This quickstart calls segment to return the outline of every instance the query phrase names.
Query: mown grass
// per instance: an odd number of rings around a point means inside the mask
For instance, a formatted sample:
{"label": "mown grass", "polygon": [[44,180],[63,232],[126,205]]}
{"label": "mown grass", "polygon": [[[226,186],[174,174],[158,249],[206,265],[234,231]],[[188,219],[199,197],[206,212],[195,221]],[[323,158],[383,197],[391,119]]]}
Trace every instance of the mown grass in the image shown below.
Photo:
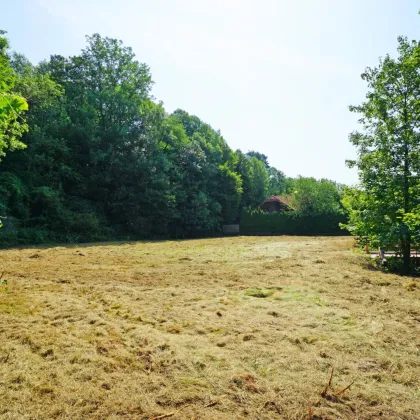
{"label": "mown grass", "polygon": [[0,417],[7,419],[35,418],[150,419],[167,414],[174,419],[251,419],[419,418],[420,408],[420,289],[416,280],[371,270],[364,256],[354,252],[351,238],[238,237],[219,239],[141,243],[119,243],[66,247],[17,249],[1,252],[1,271],[8,284],[0,292]]}

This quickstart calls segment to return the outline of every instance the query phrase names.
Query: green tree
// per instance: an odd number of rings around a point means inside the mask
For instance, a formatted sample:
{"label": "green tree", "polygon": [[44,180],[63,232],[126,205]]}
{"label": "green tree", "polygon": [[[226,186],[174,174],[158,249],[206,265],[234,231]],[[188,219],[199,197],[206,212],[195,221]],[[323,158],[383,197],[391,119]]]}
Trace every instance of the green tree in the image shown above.
{"label": "green tree", "polygon": [[296,210],[301,214],[307,216],[314,216],[324,214],[337,214],[342,213],[342,207],[340,203],[340,194],[336,184],[330,181],[325,179],[318,181],[314,178],[298,177],[294,183],[294,189],[292,196]]}
{"label": "green tree", "polygon": [[251,176],[251,166],[250,159],[243,153],[239,150],[235,150],[236,157],[235,172],[239,175],[242,181],[242,193],[240,203],[240,208],[246,208],[253,205],[252,193]]}
{"label": "green tree", "polygon": [[235,222],[239,214],[239,209],[241,198],[243,192],[242,187],[242,179],[240,175],[232,170],[228,162],[222,165],[219,165],[219,188],[220,196],[218,202],[220,203],[222,210],[222,218],[225,223],[231,223]]}
{"label": "green tree", "polygon": [[131,233],[139,235],[148,235],[155,231],[161,231],[166,225],[165,221],[171,201],[168,197],[169,186],[166,174],[167,163],[159,150],[158,137],[161,131],[162,120],[166,117],[162,105],[151,102],[150,93],[152,82],[148,66],[137,61],[131,49],[118,40],[95,34],[87,37],[87,46],[80,55],[68,59],[56,56],[43,66],[53,79],[65,88],[67,109],[70,121],[67,143],[74,158],[73,169],[78,181],[67,189],[67,193],[95,202],[117,233]]}
{"label": "green tree", "polygon": [[28,109],[28,105],[25,99],[14,91],[16,77],[15,73],[10,65],[10,58],[7,52],[9,45],[7,40],[3,35],[7,32],[0,30],[0,159],[5,156],[5,149],[13,150],[25,148],[25,144],[20,141],[21,136],[26,132],[28,128],[25,120],[21,114]]}
{"label": "green tree", "polygon": [[268,195],[281,195],[285,193],[286,191],[286,178],[285,174],[281,171],[271,166],[268,170],[269,180]]}
{"label": "green tree", "polygon": [[[3,192],[0,199],[0,204],[7,214],[16,218],[18,224],[26,229],[33,229],[48,230],[52,232],[69,232],[73,230],[75,218],[87,220],[90,215],[80,213],[76,215],[71,213],[69,204],[66,199],[64,186],[75,182],[71,167],[74,163],[67,147],[65,138],[69,121],[65,112],[64,99],[64,90],[39,68],[34,66],[22,55],[14,54],[10,63],[16,74],[15,89],[28,100],[29,110],[26,116],[30,131],[24,134],[22,139],[28,147],[19,153],[10,154],[0,168],[2,179],[9,179],[13,181],[2,185]],[[85,228],[82,233],[88,233]]]}
{"label": "green tree", "polygon": [[266,169],[270,168],[270,167],[267,156],[259,152],[255,151],[250,151],[246,153],[246,156],[250,159],[254,157],[261,161],[264,165]]}
{"label": "green tree", "polygon": [[296,190],[295,186],[298,178],[286,177],[283,184],[284,186],[284,192],[287,194],[291,194]]}
{"label": "green tree", "polygon": [[269,176],[266,167],[262,161],[255,157],[250,158],[250,176],[251,192],[250,196],[252,206],[255,206],[259,204],[267,198],[268,191],[269,185]]}
{"label": "green tree", "polygon": [[170,161],[174,163],[171,173],[171,177],[176,205],[176,216],[171,225],[171,229],[177,236],[182,235],[190,236],[207,234],[219,230],[222,222],[229,223],[235,220],[239,214],[239,208],[242,192],[242,178],[236,171],[238,157],[227,145],[221,134],[195,116],[190,115],[182,110],[177,110],[168,118],[172,125],[171,136],[167,136],[169,143],[165,148],[171,155]]}
{"label": "green tree", "polygon": [[398,57],[394,59],[387,55],[376,68],[367,68],[362,77],[367,83],[369,89],[364,103],[358,106],[351,106],[350,110],[361,115],[360,122],[364,130],[358,132],[353,132],[350,136],[350,141],[357,147],[358,160],[349,162],[349,166],[355,166],[359,169],[360,190],[347,190],[343,202],[350,213],[350,221],[347,227],[351,232],[374,244],[382,247],[398,245],[403,257],[404,272],[408,274],[410,267],[410,247],[418,239],[420,203],[420,108],[419,104],[420,86],[420,42],[409,42],[401,36],[398,40]]}

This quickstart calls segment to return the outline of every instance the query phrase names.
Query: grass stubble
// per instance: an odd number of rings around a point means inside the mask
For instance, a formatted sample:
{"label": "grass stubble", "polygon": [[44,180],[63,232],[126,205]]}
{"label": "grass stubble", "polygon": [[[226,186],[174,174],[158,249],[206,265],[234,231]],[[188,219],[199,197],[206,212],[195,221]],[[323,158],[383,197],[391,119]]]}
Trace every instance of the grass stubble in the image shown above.
{"label": "grass stubble", "polygon": [[371,419],[420,419],[420,288],[415,280],[370,269],[365,257],[355,252],[353,240],[347,237],[236,237],[185,241],[114,243],[1,251],[1,270],[8,286],[0,285],[0,419],[74,418],[179,419]]}

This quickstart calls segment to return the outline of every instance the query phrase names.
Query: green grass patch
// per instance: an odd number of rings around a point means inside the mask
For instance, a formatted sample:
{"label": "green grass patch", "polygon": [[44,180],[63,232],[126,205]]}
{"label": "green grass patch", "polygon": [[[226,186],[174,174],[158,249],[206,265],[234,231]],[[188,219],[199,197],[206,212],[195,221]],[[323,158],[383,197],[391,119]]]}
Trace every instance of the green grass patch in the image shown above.
{"label": "green grass patch", "polygon": [[246,290],[245,295],[246,296],[250,296],[258,298],[266,298],[272,295],[273,295],[274,291],[273,289],[267,289],[254,288]]}
{"label": "green grass patch", "polygon": [[0,314],[4,314],[14,316],[25,316],[33,312],[30,308],[30,302],[24,297],[9,292],[8,294],[4,293],[0,294]]}
{"label": "green grass patch", "polygon": [[279,294],[274,299],[282,301],[290,300],[295,301],[299,301],[312,304],[319,306],[328,306],[328,303],[320,298],[319,296],[312,294],[308,294],[292,287],[284,287],[284,293]]}

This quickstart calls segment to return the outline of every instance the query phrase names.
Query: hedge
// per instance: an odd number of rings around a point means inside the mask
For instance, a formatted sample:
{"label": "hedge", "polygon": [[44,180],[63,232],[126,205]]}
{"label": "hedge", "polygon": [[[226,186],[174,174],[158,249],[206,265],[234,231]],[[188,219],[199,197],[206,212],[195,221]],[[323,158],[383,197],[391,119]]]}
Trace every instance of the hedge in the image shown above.
{"label": "hedge", "polygon": [[325,214],[310,216],[306,215],[302,215],[296,212],[272,213],[267,213],[260,211],[252,211],[246,210],[242,212],[240,222],[240,233],[246,235],[302,235],[347,235],[348,233],[340,228],[340,223],[346,223],[347,219],[345,215],[341,214]]}

